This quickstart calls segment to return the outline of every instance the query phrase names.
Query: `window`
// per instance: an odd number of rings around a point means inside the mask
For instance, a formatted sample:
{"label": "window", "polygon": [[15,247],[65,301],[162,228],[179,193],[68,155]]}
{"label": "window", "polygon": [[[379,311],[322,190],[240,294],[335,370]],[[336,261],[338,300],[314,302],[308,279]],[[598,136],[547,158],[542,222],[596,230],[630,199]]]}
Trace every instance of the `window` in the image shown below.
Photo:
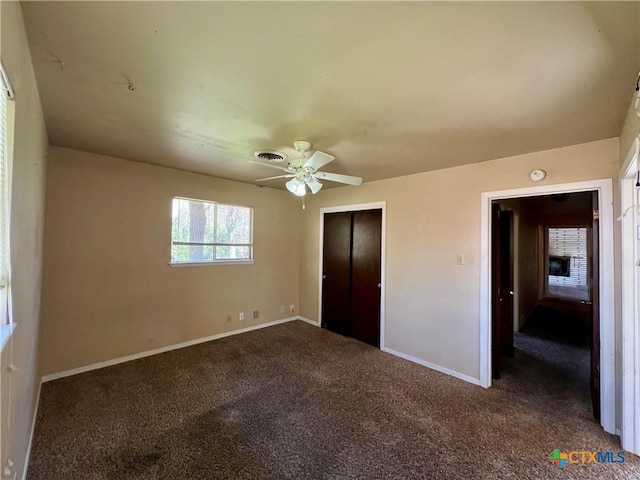
{"label": "window", "polygon": [[12,136],[10,132],[12,125],[12,118],[13,107],[12,103],[13,93],[4,69],[0,61],[0,338],[2,346],[10,334],[13,326],[11,318],[10,285],[10,263],[9,244],[11,181],[11,144]]}
{"label": "window", "polygon": [[173,202],[171,264],[195,264],[241,262],[250,262],[253,258],[252,227],[253,215],[253,207],[230,205],[200,200],[175,197]]}
{"label": "window", "polygon": [[547,229],[548,269],[547,291],[550,295],[583,300],[589,300],[588,269],[589,252],[588,247],[588,232],[586,227],[553,227]]}

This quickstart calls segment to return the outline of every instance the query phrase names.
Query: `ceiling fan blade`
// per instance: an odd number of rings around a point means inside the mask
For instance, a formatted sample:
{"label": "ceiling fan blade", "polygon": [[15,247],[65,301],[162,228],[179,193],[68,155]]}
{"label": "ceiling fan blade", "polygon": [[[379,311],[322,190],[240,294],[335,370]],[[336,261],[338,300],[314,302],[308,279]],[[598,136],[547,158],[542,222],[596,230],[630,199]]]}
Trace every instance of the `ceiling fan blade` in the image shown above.
{"label": "ceiling fan blade", "polygon": [[342,183],[353,185],[357,186],[361,184],[363,180],[361,177],[325,172],[317,172],[315,175],[317,178]]}
{"label": "ceiling fan blade", "polygon": [[309,187],[313,194],[316,194],[322,187],[323,186],[321,182],[320,182],[315,178],[312,177],[305,180],[306,183]]}
{"label": "ceiling fan blade", "polygon": [[250,160],[249,159],[249,163],[251,163],[269,167],[278,169],[283,171],[290,172],[287,168],[274,165],[266,163],[258,162]]}
{"label": "ceiling fan blade", "polygon": [[327,164],[335,159],[335,157],[320,151],[316,151],[306,162],[303,167],[310,167],[316,170]]}
{"label": "ceiling fan blade", "polygon": [[295,174],[291,174],[287,175],[282,175],[264,178],[253,180],[256,182],[264,181],[282,178],[290,178],[295,177]]}

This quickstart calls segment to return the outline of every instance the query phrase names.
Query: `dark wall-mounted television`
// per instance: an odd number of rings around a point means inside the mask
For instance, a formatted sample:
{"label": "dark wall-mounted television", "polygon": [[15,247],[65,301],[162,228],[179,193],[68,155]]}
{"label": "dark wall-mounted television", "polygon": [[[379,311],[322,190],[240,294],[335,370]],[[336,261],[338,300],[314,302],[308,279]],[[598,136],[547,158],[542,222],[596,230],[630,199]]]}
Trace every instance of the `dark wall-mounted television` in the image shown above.
{"label": "dark wall-mounted television", "polygon": [[549,256],[549,275],[555,276],[570,277],[570,257],[566,256]]}

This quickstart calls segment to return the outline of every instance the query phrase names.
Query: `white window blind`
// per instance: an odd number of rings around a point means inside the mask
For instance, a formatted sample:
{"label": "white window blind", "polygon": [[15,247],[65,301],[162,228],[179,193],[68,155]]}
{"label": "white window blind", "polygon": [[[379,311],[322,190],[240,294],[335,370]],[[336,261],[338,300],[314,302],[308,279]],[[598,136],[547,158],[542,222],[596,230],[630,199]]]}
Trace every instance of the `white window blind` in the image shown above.
{"label": "white window blind", "polygon": [[549,256],[560,257],[565,257],[568,261],[568,276],[553,275],[549,275],[549,285],[554,285],[574,287],[586,286],[588,273],[587,228],[549,228],[549,235],[548,242]]}
{"label": "white window blind", "polygon": [[10,324],[10,298],[9,294],[10,288],[10,266],[9,239],[10,217],[11,169],[9,144],[8,102],[12,92],[3,67],[1,68],[0,83],[0,325]]}

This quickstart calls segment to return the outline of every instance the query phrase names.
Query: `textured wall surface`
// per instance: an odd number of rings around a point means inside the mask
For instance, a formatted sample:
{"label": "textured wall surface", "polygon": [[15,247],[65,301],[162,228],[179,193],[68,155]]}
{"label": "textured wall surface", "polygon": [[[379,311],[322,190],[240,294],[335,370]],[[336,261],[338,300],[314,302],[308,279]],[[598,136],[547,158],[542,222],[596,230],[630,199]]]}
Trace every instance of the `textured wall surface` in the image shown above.
{"label": "textured wall surface", "polygon": [[[546,183],[562,183],[616,177],[618,161],[618,139],[611,139],[591,143],[477,164],[363,184],[359,187],[349,187],[327,190],[309,199],[303,218],[301,253],[301,314],[312,319],[318,318],[318,269],[320,208],[379,201],[387,201],[386,248],[386,334],[385,343],[387,347],[439,366],[479,379],[480,253],[480,201],[482,192],[532,186],[528,173],[538,167],[550,172]],[[466,264],[457,266],[455,258],[459,252],[466,256]]]}
{"label": "textured wall surface", "polygon": [[[1,418],[0,458],[3,468],[8,457],[14,461],[12,471],[20,479],[24,467],[40,378],[38,370],[38,348],[44,215],[47,139],[39,97],[24,27],[21,7],[18,2],[0,2],[1,32],[0,54],[15,92],[14,115],[12,202],[11,213],[11,238],[13,319],[16,325],[13,335],[2,352],[1,385]],[[7,373],[6,367],[10,362],[19,369],[13,373]]]}
{"label": "textured wall surface", "polygon": [[[42,373],[46,375],[292,316],[288,306],[298,304],[299,226],[300,204],[289,192],[245,184],[198,174],[51,146],[49,157],[45,242],[41,356]],[[172,198],[178,196],[254,207],[254,264],[170,267],[171,222]],[[260,311],[258,320],[251,317],[254,308]],[[245,312],[245,321],[239,321],[239,312]]]}

